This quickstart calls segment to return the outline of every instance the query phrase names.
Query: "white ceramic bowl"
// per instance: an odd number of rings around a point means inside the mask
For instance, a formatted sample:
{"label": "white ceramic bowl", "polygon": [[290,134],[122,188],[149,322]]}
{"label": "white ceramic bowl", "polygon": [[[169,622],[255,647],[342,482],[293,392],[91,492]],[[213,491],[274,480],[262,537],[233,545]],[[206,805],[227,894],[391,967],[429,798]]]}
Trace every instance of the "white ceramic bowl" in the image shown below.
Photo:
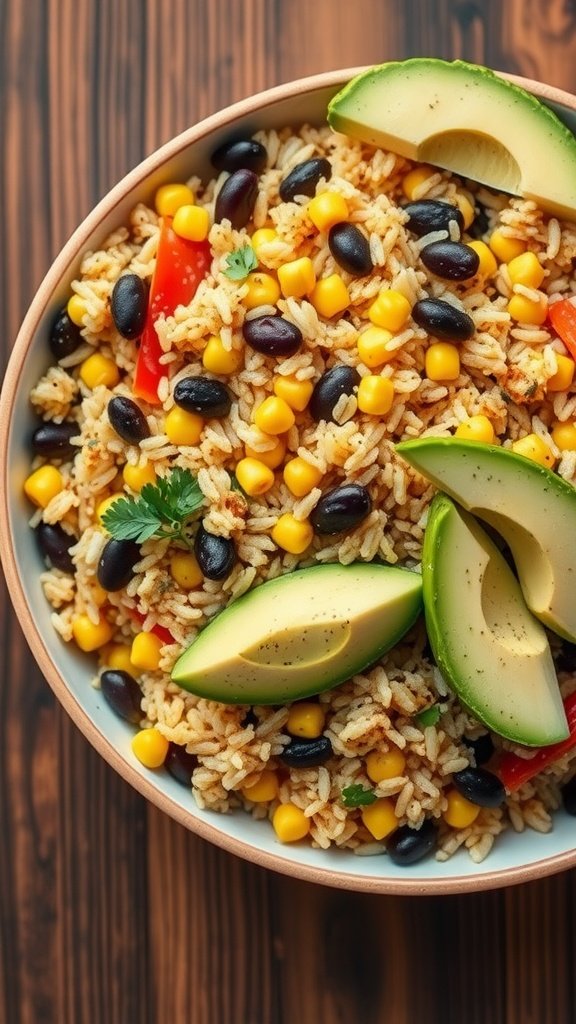
{"label": "white ceramic bowl", "polygon": [[[279,845],[268,822],[256,822],[243,812],[221,815],[198,810],[189,792],[163,771],[151,772],[138,763],[129,748],[134,729],[119,719],[89,682],[94,670],[93,657],[81,655],[74,646],[62,643],[50,624],[50,608],[38,583],[42,565],[34,537],[27,524],[30,512],[21,488],[29,466],[28,440],[33,425],[27,394],[49,364],[47,334],[56,311],[62,307],[84,251],[98,244],[112,228],[124,222],[131,208],[140,200],[150,201],[155,189],[166,180],[183,180],[194,172],[208,180],[212,175],[208,155],[232,133],[306,122],[319,123],[324,120],[328,99],[361,68],[327,73],[280,86],[231,106],[178,136],[144,161],[111,190],[76,231],[50,269],[36,295],[16,341],[0,398],[0,456],[3,487],[0,505],[0,530],[3,562],[9,590],[19,620],[38,663],[60,702],[95,748],[127,781],[165,812],[200,836],[257,864],[311,881],[350,889],[411,895],[481,890],[529,880],[576,865],[574,820],[559,812],[554,819],[554,829],[548,836],[528,831],[519,835],[509,832],[500,837],[485,863],[476,866],[464,852],[441,864],[430,858],[409,868],[395,866],[387,856],[359,857],[349,852],[317,850],[303,844]],[[529,80],[513,79],[551,104],[576,133],[576,98]]]}

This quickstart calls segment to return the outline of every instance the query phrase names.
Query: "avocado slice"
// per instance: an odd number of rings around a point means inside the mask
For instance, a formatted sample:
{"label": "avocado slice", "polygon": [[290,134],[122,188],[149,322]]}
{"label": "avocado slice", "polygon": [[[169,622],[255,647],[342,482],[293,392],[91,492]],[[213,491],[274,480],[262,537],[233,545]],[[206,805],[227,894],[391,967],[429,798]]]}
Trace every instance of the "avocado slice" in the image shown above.
{"label": "avocado slice", "polygon": [[569,732],[550,649],[544,628],[529,612],[517,580],[499,550],[473,517],[461,510],[445,495],[437,494],[431,504],[423,551],[423,588],[428,636],[436,660],[448,683],[471,712],[490,729],[510,740],[530,746],[550,745],[566,738]]}
{"label": "avocado slice", "polygon": [[502,535],[512,552],[525,600],[532,613],[559,635],[571,641],[576,641],[576,489],[553,472],[529,459],[498,446],[451,438],[423,438],[398,444],[396,451],[419,472]]}
{"label": "avocado slice", "polygon": [[241,597],[210,622],[177,661],[172,673],[172,680],[196,695],[231,704],[276,704],[319,693],[347,679],[375,661],[399,640],[415,621],[421,610],[422,581],[418,573],[406,569],[371,563],[355,563],[350,565],[328,564],[302,569],[266,582]]}
{"label": "avocado slice", "polygon": [[400,62],[390,62],[375,67],[353,78],[331,101],[328,108],[328,120],[333,129],[412,159],[434,164],[497,189],[534,200],[547,211],[572,220],[576,215],[576,138],[554,113],[523,89],[484,68],[461,61],[448,62],[434,58],[415,58]]}

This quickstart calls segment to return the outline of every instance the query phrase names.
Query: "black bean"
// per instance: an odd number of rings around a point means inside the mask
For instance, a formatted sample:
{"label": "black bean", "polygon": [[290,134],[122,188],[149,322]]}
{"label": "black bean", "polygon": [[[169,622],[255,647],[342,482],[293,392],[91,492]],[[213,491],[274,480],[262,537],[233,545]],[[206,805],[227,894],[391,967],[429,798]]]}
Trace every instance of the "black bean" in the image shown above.
{"label": "black bean", "polygon": [[79,347],[83,340],[81,333],[81,329],[71,320],[65,309],[59,312],[52,326],[49,338],[49,346],[54,357],[59,360],[71,354]]}
{"label": "black bean", "polygon": [[31,439],[31,446],[33,453],[48,458],[66,459],[80,449],[71,444],[71,438],[79,435],[80,429],[77,424],[68,422],[56,423],[48,421],[37,428],[34,432]]}
{"label": "black bean", "polygon": [[145,325],[148,307],[148,288],[145,282],[136,274],[130,273],[121,276],[116,282],[113,289],[110,302],[111,315],[117,330],[125,339],[134,340],[140,337]]}
{"label": "black bean", "polygon": [[467,245],[458,242],[446,241],[432,242],[423,248],[420,253],[421,259],[427,269],[440,278],[457,281],[467,280],[477,273],[479,265],[479,254]]}
{"label": "black bean", "polygon": [[371,273],[373,265],[368,241],[356,225],[346,222],[342,222],[334,225],[329,231],[328,242],[331,253],[337,263],[350,274],[358,277],[365,276]]}
{"label": "black bean", "polygon": [[60,525],[41,522],[36,529],[36,536],[41,553],[48,560],[52,567],[70,574],[74,572],[74,566],[70,553],[70,549],[76,542],[76,538],[66,533]]}
{"label": "black bean", "polygon": [[412,309],[412,316],[415,322],[433,336],[446,340],[456,342],[465,341],[472,337],[475,331],[474,322],[470,316],[450,303],[440,299],[428,298],[417,301]]}
{"label": "black bean", "polygon": [[177,383],[174,389],[174,400],[176,404],[187,411],[197,413],[206,417],[223,417],[229,414],[233,397],[226,385],[221,382],[206,377],[196,376],[182,379]]}
{"label": "black bean", "polygon": [[225,579],[230,573],[236,562],[236,552],[234,543],[232,539],[212,534],[201,524],[196,534],[194,545],[194,551],[199,565],[205,577],[214,580]]}
{"label": "black bean", "polygon": [[334,408],[342,395],[352,395],[360,382],[360,376],[355,368],[341,364],[333,367],[325,372],[315,384],[309,404],[309,410],[313,418],[319,422],[320,420],[333,421],[333,414]]}
{"label": "black bean", "polygon": [[420,200],[406,204],[403,209],[410,215],[406,226],[414,234],[421,237],[433,231],[450,230],[450,225],[455,222],[458,226],[460,233],[464,231],[464,219],[458,207],[446,202],[434,200]]}
{"label": "black bean", "polygon": [[576,816],[576,775],[572,779],[561,788],[561,794],[564,807],[567,813],[573,816]]}
{"label": "black bean", "polygon": [[495,774],[483,768],[468,767],[454,774],[452,780],[457,791],[467,799],[478,806],[493,808],[498,807],[504,802],[506,794],[503,784]]}
{"label": "black bean", "polygon": [[105,670],[100,677],[100,683],[101,691],[107,702],[118,716],[134,724],[138,724],[144,716],[140,706],[142,695],[141,689],[134,677],[124,670]]}
{"label": "black bean", "polygon": [[189,787],[191,786],[191,777],[194,770],[197,765],[197,759],[194,755],[187,752],[184,746],[170,742],[168,752],[164,762],[164,766],[171,776],[182,785]]}
{"label": "black bean", "polygon": [[325,493],[320,499],[310,516],[310,521],[316,532],[323,534],[334,534],[354,528],[370,514],[372,507],[372,502],[369,494],[365,487],[355,483],[342,485]]}
{"label": "black bean", "polygon": [[103,550],[98,564],[97,575],[98,580],[103,589],[111,592],[120,590],[128,584],[134,575],[134,565],[140,558],[140,547],[135,541],[127,540],[110,539],[106,544]]}
{"label": "black bean", "polygon": [[298,165],[284,178],[279,187],[280,198],[285,202],[293,201],[296,196],[302,195],[310,197],[315,195],[317,185],[322,177],[327,181],[331,178],[332,170],[330,162],[325,158],[313,158]]}
{"label": "black bean", "polygon": [[488,762],[494,753],[494,744],[490,733],[485,733],[474,739],[470,739],[464,736],[464,743],[473,751],[475,759],[476,765],[480,766]]}
{"label": "black bean", "polygon": [[467,229],[468,234],[475,239],[481,239],[486,235],[489,229],[490,223],[486,208],[476,200],[475,209],[475,217],[472,223]]}
{"label": "black bean", "polygon": [[391,836],[386,845],[387,853],[395,864],[405,866],[416,863],[425,857],[433,850],[436,843],[437,830],[433,820],[428,818],[424,820],[422,826],[418,829],[405,825],[398,828]]}
{"label": "black bean", "polygon": [[241,169],[232,173],[224,183],[221,188],[216,199],[215,208],[215,221],[219,222],[225,219],[229,220],[234,230],[239,230],[246,226],[252,214],[256,201],[258,189],[258,177],[253,171],[246,169]]}
{"label": "black bean", "polygon": [[556,658],[556,665],[559,671],[564,671],[572,673],[576,672],[576,644],[563,639],[561,642],[561,646]]}
{"label": "black bean", "polygon": [[325,763],[333,754],[332,746],[328,737],[322,736],[312,739],[292,738],[279,757],[280,761],[286,765],[292,767],[300,768],[318,766]]}
{"label": "black bean", "polygon": [[243,328],[243,335],[246,342],[250,347],[264,355],[276,357],[287,357],[293,355],[300,349],[303,339],[301,331],[296,325],[280,316],[260,316],[244,321]]}
{"label": "black bean", "polygon": [[258,174],[262,172],[266,166],[267,158],[267,151],[261,143],[252,139],[237,139],[228,141],[219,147],[211,156],[211,162],[218,171],[226,171],[230,173],[242,169],[248,169]]}
{"label": "black bean", "polygon": [[110,423],[118,435],[126,442],[132,444],[137,444],[144,439],[149,436],[150,432],[146,418],[138,405],[132,400],[123,396],[115,396],[109,401],[107,410]]}

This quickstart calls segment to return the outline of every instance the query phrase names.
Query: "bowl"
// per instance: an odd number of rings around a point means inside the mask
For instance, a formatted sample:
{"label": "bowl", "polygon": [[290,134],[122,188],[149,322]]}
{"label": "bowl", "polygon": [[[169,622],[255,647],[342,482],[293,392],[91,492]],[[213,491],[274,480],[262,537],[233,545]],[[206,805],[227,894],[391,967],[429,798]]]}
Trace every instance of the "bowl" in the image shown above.
{"label": "bowl", "polygon": [[[576,865],[573,821],[562,812],[555,815],[553,832],[545,835],[531,832],[502,834],[486,861],[477,865],[462,851],[444,863],[429,859],[409,867],[397,867],[385,856],[359,857],[344,851],[324,851],[300,844],[279,845],[269,824],[240,812],[224,815],[198,810],[189,792],[163,771],[152,772],[138,764],[131,751],[132,727],[117,717],[90,683],[94,662],[60,640],[50,623],[50,609],[38,583],[42,564],[28,522],[30,511],[21,492],[29,460],[26,441],[32,431],[28,392],[47,366],[46,335],[55,313],[63,305],[83,253],[124,220],[137,201],[150,199],[158,185],[168,180],[184,180],[194,172],[207,180],[212,175],[208,155],[231,134],[294,123],[324,121],[328,99],[361,68],[326,73],[279,86],[233,105],[184,132],[151,155],[109,192],[71,237],[48,272],[29,309],[12,352],[0,400],[0,450],[2,481],[0,524],[5,575],[15,611],[36,660],[59,701],[96,750],[128,782],[165,813],[201,837],[256,864],[309,881],[353,890],[410,895],[477,891],[535,879]],[[517,77],[512,79],[550,105],[576,133],[576,98],[553,88]]]}

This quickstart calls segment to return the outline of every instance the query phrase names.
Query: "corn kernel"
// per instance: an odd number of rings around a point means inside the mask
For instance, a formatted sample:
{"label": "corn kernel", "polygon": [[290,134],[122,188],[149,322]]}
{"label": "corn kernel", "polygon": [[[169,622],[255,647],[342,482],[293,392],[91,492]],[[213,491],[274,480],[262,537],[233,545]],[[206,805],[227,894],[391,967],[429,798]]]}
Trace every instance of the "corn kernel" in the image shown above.
{"label": "corn kernel", "polygon": [[293,376],[282,376],[280,375],[274,378],[273,387],[274,393],[281,398],[295,411],[302,412],[307,406],[312,394],[314,386],[311,380],[299,380]]}
{"label": "corn kernel", "polygon": [[406,762],[404,754],[398,748],[394,747],[387,751],[373,751],[368,754],[366,758],[366,772],[368,776],[373,782],[378,783],[386,779],[401,777],[404,773]]}
{"label": "corn kernel", "polygon": [[447,802],[447,806],[442,815],[447,824],[456,829],[463,829],[469,827],[476,819],[480,812],[480,806],[469,801],[455,789],[450,789],[446,796]]}
{"label": "corn kernel", "polygon": [[478,274],[487,277],[492,277],[497,273],[498,267],[497,261],[493,253],[487,244],[480,240],[474,240],[467,243],[468,247],[477,253],[479,260]]}
{"label": "corn kernel", "polygon": [[273,827],[279,840],[284,843],[294,842],[303,839],[308,833],[310,829],[310,820],[301,809],[291,803],[286,803],[277,807],[273,815],[272,822]]}
{"label": "corn kernel", "polygon": [[313,538],[313,528],[307,520],[299,521],[290,513],[284,513],[277,521],[271,532],[272,539],[279,547],[291,554],[302,554],[309,546]]}
{"label": "corn kernel", "polygon": [[181,237],[196,242],[204,241],[207,237],[210,229],[210,219],[208,211],[202,207],[190,204],[186,204],[179,207],[175,212],[172,226],[175,233]]}
{"label": "corn kernel", "polygon": [[80,614],[73,619],[72,624],[72,635],[78,647],[83,651],[87,653],[92,652],[109,643],[113,634],[113,629],[109,622],[101,615],[98,622],[94,624],[87,614]]}
{"label": "corn kernel", "polygon": [[554,426],[551,433],[552,438],[557,447],[562,451],[571,450],[576,450],[576,423],[572,422],[557,422]]}
{"label": "corn kernel", "polygon": [[455,436],[463,439],[491,444],[493,444],[495,439],[495,433],[491,421],[484,415],[479,414],[470,417],[459,424],[455,432]]}
{"label": "corn kernel", "polygon": [[254,421],[257,427],[265,433],[275,435],[284,433],[290,429],[295,423],[295,416],[293,411],[285,400],[276,396],[270,396],[263,401],[254,414]]}
{"label": "corn kernel", "polygon": [[393,338],[393,334],[389,330],[373,325],[359,335],[357,343],[358,353],[363,363],[370,368],[377,368],[394,359],[398,351],[389,350],[388,345]]}
{"label": "corn kernel", "polygon": [[316,282],[316,277],[311,259],[307,257],[302,257],[298,259],[285,264],[278,269],[278,278],[284,297],[292,297],[301,298],[309,294],[314,289]]}
{"label": "corn kernel", "polygon": [[394,804],[389,798],[380,798],[371,804],[363,807],[361,814],[361,818],[364,825],[376,840],[380,841],[395,831],[398,826],[398,820],[394,812]]}
{"label": "corn kernel", "polygon": [[394,396],[394,387],[391,380],[377,375],[367,375],[361,379],[357,392],[358,409],[362,412],[374,415],[386,415],[392,407]]}
{"label": "corn kernel", "polygon": [[337,193],[327,191],[316,196],[308,203],[307,210],[308,214],[312,222],[317,229],[324,232],[337,223],[347,220],[349,213],[348,206],[345,199]]}
{"label": "corn kernel", "polygon": [[46,508],[50,501],[59,493],[64,489],[64,481],[62,476],[58,469],[50,464],[46,464],[35,471],[24,481],[24,491],[27,497],[36,505],[41,508]]}
{"label": "corn kernel", "polygon": [[84,318],[87,313],[87,308],[84,300],[78,294],[73,294],[68,301],[66,310],[69,317],[75,325],[81,328],[84,324]]}
{"label": "corn kernel", "polygon": [[112,506],[115,502],[124,496],[120,493],[115,493],[100,501],[96,509],[96,517],[100,526],[104,527],[103,518],[105,514]]}
{"label": "corn kernel", "polygon": [[270,274],[259,271],[249,273],[245,283],[248,289],[247,293],[242,300],[245,308],[249,310],[264,305],[276,305],[280,295],[280,288],[277,280]]}
{"label": "corn kernel", "polygon": [[138,494],[146,484],[155,484],[157,477],[153,464],[149,463],[143,466],[133,466],[127,463],[123,468],[122,473],[123,479],[128,488]]}
{"label": "corn kernel", "polygon": [[292,494],[297,497],[302,497],[309,493],[317,486],[322,478],[322,472],[303,458],[298,456],[288,461],[285,465],[283,473],[284,482]]}
{"label": "corn kernel", "polygon": [[470,199],[464,193],[457,193],[455,197],[456,204],[463,218],[464,230],[467,230],[471,225],[475,219],[476,215],[476,211]]}
{"label": "corn kernel", "polygon": [[281,436],[270,436],[269,440],[274,442],[273,446],[265,450],[261,451],[252,448],[248,445],[245,445],[245,457],[257,460],[266,466],[271,469],[276,469],[283,462],[286,452],[287,446],[285,438]]}
{"label": "corn kernel", "polygon": [[545,277],[545,272],[534,252],[527,251],[514,258],[507,263],[508,271],[512,284],[520,284],[526,287],[538,289]]}
{"label": "corn kernel", "polygon": [[309,739],[316,738],[322,734],[325,723],[325,710],[319,703],[307,702],[300,702],[291,706],[286,724],[286,729],[291,735]]}
{"label": "corn kernel", "polygon": [[347,308],[350,299],[348,289],[342,278],[336,273],[318,281],[309,297],[311,303],[319,314],[328,319],[342,312]]}
{"label": "corn kernel", "polygon": [[437,172],[431,166],[423,164],[413,169],[404,176],[402,180],[402,189],[406,198],[412,201],[417,198],[421,198],[421,188],[424,183]]}
{"label": "corn kernel", "polygon": [[88,357],[81,365],[79,370],[80,376],[83,381],[88,388],[93,389],[101,385],[111,388],[117,385],[120,379],[120,374],[117,365],[112,359],[97,352]]}
{"label": "corn kernel", "polygon": [[146,671],[154,671],[159,668],[160,660],[160,652],[163,646],[163,641],[153,633],[149,632],[139,632],[134,638],[131,649],[130,657],[133,664],[139,669]]}
{"label": "corn kernel", "polygon": [[241,791],[243,796],[248,800],[254,803],[260,803],[272,801],[277,798],[279,789],[278,780],[275,772],[271,770],[264,770],[257,781],[248,786],[244,786]]}
{"label": "corn kernel", "polygon": [[276,231],[271,228],[260,228],[254,232],[251,238],[251,245],[259,262],[261,258],[261,248],[273,242],[277,241],[278,237]]}
{"label": "corn kernel", "polygon": [[132,750],[137,759],[147,768],[154,769],[161,767],[164,763],[169,749],[169,742],[156,728],[152,727],[140,731],[135,734],[131,743]]}
{"label": "corn kernel", "polygon": [[100,608],[105,604],[108,598],[108,592],[101,586],[96,577],[93,577],[90,582],[90,594],[95,605]]}
{"label": "corn kernel", "polygon": [[194,205],[195,199],[194,194],[190,188],[186,185],[181,183],[169,183],[160,187],[156,192],[154,201],[156,212],[161,216],[174,216],[179,208],[188,205]]}
{"label": "corn kernel", "polygon": [[409,302],[402,293],[389,289],[381,292],[369,308],[368,315],[371,322],[378,327],[394,332],[399,331],[405,324],[411,312],[411,307]]}
{"label": "corn kernel", "polygon": [[266,466],[263,462],[256,458],[247,457],[241,460],[237,463],[235,472],[237,480],[244,492],[250,496],[255,497],[264,494],[274,485],[275,479],[273,470]]}
{"label": "corn kernel", "polygon": [[133,676],[138,674],[137,667],[133,665],[130,656],[130,647],[123,644],[111,644],[104,653],[103,660],[103,664],[108,668],[126,672]]}
{"label": "corn kernel", "polygon": [[203,583],[204,577],[196,558],[192,552],[179,552],[173,554],[170,559],[170,573],[175,582],[183,589],[187,591],[197,588]]}
{"label": "corn kernel", "polygon": [[189,446],[196,445],[200,439],[204,425],[204,419],[196,413],[187,411],[176,405],[166,416],[164,430],[170,442],[175,445],[182,446]]}
{"label": "corn kernel", "polygon": [[514,294],[508,304],[507,309],[513,319],[521,323],[539,326],[546,320],[548,312],[548,301],[546,296],[542,295],[537,302],[532,300],[521,294]]}
{"label": "corn kernel", "polygon": [[551,450],[542,438],[534,432],[519,439],[512,444],[512,451],[548,468],[553,468],[556,460]]}
{"label": "corn kernel", "polygon": [[432,344],[427,348],[425,358],[425,369],[428,379],[436,381],[449,381],[458,379],[460,371],[460,359],[458,349],[452,344],[445,342],[437,342]]}
{"label": "corn kernel", "polygon": [[501,262],[508,263],[512,260],[526,251],[527,243],[520,239],[511,237],[504,235],[500,229],[496,229],[491,235],[489,239],[489,247],[495,255]]}
{"label": "corn kernel", "polygon": [[549,378],[546,385],[548,391],[555,392],[560,392],[568,390],[572,383],[576,366],[573,359],[556,352],[557,372]]}
{"label": "corn kernel", "polygon": [[226,349],[223,344],[220,336],[211,336],[208,340],[202,354],[202,362],[205,369],[215,374],[224,375],[228,375],[236,373],[242,365],[244,357],[242,351],[237,349]]}

